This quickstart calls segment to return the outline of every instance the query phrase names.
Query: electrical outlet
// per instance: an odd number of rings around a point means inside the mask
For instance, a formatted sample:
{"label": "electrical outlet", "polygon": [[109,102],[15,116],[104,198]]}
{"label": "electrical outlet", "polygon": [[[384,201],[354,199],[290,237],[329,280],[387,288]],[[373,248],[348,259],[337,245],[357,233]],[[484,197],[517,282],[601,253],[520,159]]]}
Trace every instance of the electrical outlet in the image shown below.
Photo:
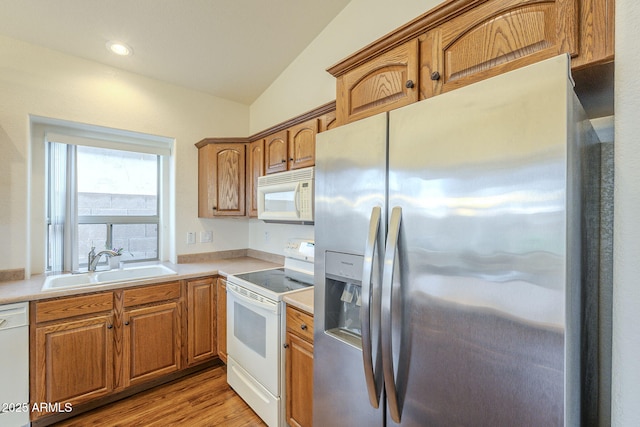
{"label": "electrical outlet", "polygon": [[187,244],[195,244],[196,242],[196,233],[194,232],[188,232],[187,235]]}
{"label": "electrical outlet", "polygon": [[200,234],[200,243],[211,243],[213,239],[213,232],[211,231],[201,231]]}

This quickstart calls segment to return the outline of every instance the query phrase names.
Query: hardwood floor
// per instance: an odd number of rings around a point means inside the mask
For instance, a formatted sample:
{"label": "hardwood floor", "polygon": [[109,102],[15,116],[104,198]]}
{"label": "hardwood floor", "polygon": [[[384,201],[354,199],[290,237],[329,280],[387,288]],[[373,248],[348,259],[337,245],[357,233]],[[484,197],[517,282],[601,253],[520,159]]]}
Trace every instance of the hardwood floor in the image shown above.
{"label": "hardwood floor", "polygon": [[181,426],[198,427],[219,426],[232,427],[267,426],[250,408],[226,383],[226,366],[221,366],[196,373],[190,376],[146,391],[58,423],[53,426],[60,427],[110,426]]}

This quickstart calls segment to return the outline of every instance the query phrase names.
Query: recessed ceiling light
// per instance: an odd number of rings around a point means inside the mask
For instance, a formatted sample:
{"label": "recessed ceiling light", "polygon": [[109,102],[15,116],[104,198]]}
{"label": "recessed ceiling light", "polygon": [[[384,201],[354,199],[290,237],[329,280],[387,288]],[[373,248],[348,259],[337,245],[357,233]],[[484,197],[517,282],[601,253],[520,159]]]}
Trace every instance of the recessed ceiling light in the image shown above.
{"label": "recessed ceiling light", "polygon": [[128,56],[133,54],[133,51],[131,47],[121,42],[115,41],[109,41],[106,45],[109,50],[114,53],[121,56]]}

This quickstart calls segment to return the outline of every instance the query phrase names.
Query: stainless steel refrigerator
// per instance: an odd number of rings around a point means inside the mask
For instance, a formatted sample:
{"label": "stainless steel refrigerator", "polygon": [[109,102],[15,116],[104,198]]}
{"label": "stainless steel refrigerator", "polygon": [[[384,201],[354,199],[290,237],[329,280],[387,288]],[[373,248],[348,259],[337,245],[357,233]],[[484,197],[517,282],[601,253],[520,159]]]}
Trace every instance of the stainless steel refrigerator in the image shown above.
{"label": "stainless steel refrigerator", "polygon": [[574,93],[568,56],[558,56],[403,108],[345,125],[317,136],[315,215],[314,425],[319,426],[576,426],[596,423],[598,391],[597,380],[597,243],[599,162],[596,137]]}

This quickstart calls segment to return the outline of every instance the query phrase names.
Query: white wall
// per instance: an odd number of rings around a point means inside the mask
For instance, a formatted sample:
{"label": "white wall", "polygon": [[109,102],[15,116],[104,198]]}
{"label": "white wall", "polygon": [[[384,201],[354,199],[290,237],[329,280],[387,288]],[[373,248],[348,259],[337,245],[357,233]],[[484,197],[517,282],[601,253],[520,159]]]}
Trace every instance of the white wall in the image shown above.
{"label": "white wall", "polygon": [[326,103],[335,100],[336,89],[334,77],[325,70],[358,50],[413,19],[440,3],[438,0],[407,0],[400,2],[385,0],[352,0],[327,26],[250,107],[250,122],[251,134],[255,133]]}
{"label": "white wall", "polygon": [[[42,213],[45,202],[28,206],[28,194],[32,185],[36,185],[29,170],[30,158],[29,114],[168,137],[175,139],[175,224],[176,234],[175,253],[180,254],[242,248],[246,248],[248,239],[248,220],[201,220],[197,218],[197,150],[194,143],[207,136],[243,136],[248,134],[249,112],[248,106],[193,91],[4,37],[0,37],[0,233],[3,243],[0,247],[0,270],[24,268],[29,272],[29,209]],[[205,229],[214,231],[214,242],[209,244],[186,245],[186,231],[200,231]],[[34,175],[45,165],[35,164]],[[40,265],[32,267],[34,273],[42,270]]]}
{"label": "white wall", "polygon": [[640,35],[638,24],[640,20],[640,3],[633,1],[617,1],[616,5],[615,94],[615,159],[614,267],[613,312],[613,345],[612,426],[637,426],[640,422],[640,234],[640,126],[639,116],[640,106],[640,82],[638,74],[640,67],[640,54],[637,47],[637,41]]}

